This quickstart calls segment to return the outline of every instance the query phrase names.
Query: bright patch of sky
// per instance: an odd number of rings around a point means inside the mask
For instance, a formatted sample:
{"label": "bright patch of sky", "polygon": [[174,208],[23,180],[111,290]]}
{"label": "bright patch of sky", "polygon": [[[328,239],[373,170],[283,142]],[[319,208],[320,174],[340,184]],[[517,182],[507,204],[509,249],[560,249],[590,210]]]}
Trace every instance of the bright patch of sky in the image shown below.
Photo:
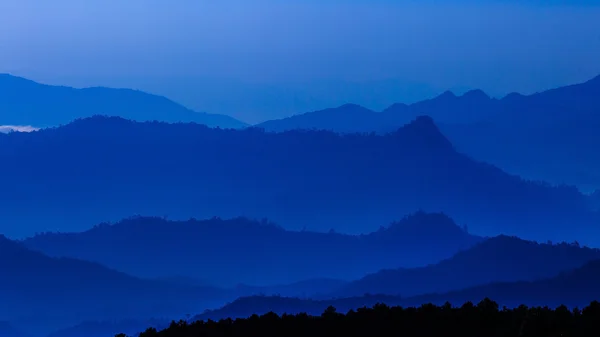
{"label": "bright patch of sky", "polygon": [[379,110],[395,102],[412,102],[451,89],[458,92],[478,87],[496,97],[512,91],[530,93],[562,85],[584,81],[600,73],[600,1],[482,0],[417,1],[365,0],[252,0],[126,0],[2,0],[0,4],[0,70],[46,83],[76,86],[130,87],[164,95],[198,111],[228,114],[248,122],[255,122],[352,102]]}

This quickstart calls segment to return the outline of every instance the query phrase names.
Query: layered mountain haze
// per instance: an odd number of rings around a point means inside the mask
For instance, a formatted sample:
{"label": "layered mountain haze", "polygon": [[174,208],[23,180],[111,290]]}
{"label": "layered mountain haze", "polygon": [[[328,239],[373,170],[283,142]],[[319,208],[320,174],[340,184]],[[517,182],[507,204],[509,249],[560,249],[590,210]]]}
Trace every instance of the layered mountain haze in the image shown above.
{"label": "layered mountain haze", "polygon": [[398,1],[234,0],[210,1],[0,0],[0,35],[0,337],[305,337],[309,336],[382,337],[514,337],[600,337],[600,75],[600,20],[600,0],[494,0]]}
{"label": "layered mountain haze", "polygon": [[[51,258],[41,253],[29,250],[21,244],[0,236],[0,269],[2,273],[0,280],[0,295],[2,302],[0,309],[0,317],[6,320],[19,322],[30,331],[47,331],[48,327],[69,326],[84,320],[99,319],[138,318],[179,316],[199,308],[221,303],[229,298],[225,291],[212,287],[181,287],[159,282],[144,280],[107,268],[95,263],[69,258]],[[50,305],[53,310],[47,310]]]}
{"label": "layered mountain haze", "polygon": [[256,125],[266,130],[279,132],[300,129],[328,130],[347,133],[358,132],[373,132],[384,133],[391,132],[420,116],[427,115],[434,119],[438,123],[465,123],[478,122],[496,113],[500,109],[496,106],[500,100],[493,99],[480,90],[472,90],[460,96],[448,91],[432,99],[417,102],[409,105],[401,103],[394,104],[380,112],[376,111],[354,104],[347,104],[334,108],[305,113],[282,119],[269,121]]}
{"label": "layered mountain haze", "polygon": [[121,117],[139,121],[194,122],[212,127],[233,128],[239,128],[247,125],[228,116],[196,112],[186,108],[166,98],[135,90],[98,87],[79,89],[68,87],[44,85],[22,78],[16,77],[6,74],[0,74],[0,125],[32,125],[36,127],[43,127],[56,126],[69,123],[75,119],[93,116],[98,114]]}
{"label": "layered mountain haze", "polygon": [[492,298],[502,306],[515,307],[520,305],[557,307],[563,305],[573,308],[577,307],[581,308],[589,304],[591,299],[600,299],[600,289],[598,285],[600,281],[600,260],[593,260],[579,268],[564,272],[554,277],[536,281],[510,282],[496,283],[474,287],[442,294],[433,294],[413,297],[402,301],[404,305],[418,305],[425,303],[442,304],[448,302],[454,303],[477,302],[487,297]]}
{"label": "layered mountain haze", "polygon": [[[260,222],[243,219],[222,220],[216,219],[201,221],[169,221],[159,218],[133,218],[111,225],[102,225],[81,233],[50,233],[36,236],[23,242],[27,247],[41,251],[52,256],[68,256],[94,261],[136,275],[152,278],[180,275],[190,278],[205,279],[214,284],[234,286],[238,283],[247,283],[251,285],[271,285],[293,283],[285,286],[261,287],[238,287],[238,291],[246,293],[263,293],[312,294],[331,291],[331,282],[324,282],[321,278],[354,279],[383,268],[426,265],[448,257],[479,242],[481,238],[466,233],[444,214],[417,213],[378,231],[364,235],[353,235],[304,231],[289,231],[267,222]],[[313,280],[305,284],[297,283],[301,280]]]}
{"label": "layered mountain haze", "polygon": [[[299,129],[309,130],[313,129],[320,130],[333,130],[341,132],[355,132],[361,129],[374,131],[380,129],[382,123],[390,125],[397,125],[401,124],[400,119],[386,119],[385,122],[381,120],[387,117],[394,117],[396,116],[379,114],[371,110],[356,104],[346,104],[335,108],[331,108],[302,114],[279,120],[272,120],[258,124],[256,127],[264,129],[268,131],[279,131],[277,132]],[[356,127],[360,124],[360,128]]]}
{"label": "layered mountain haze", "polygon": [[[600,75],[586,82],[557,88],[530,95],[511,93],[500,99],[491,97],[481,90],[477,89],[468,91],[460,95],[447,91],[433,98],[410,104],[396,103],[380,112],[375,111],[353,104],[346,104],[336,108],[305,113],[282,119],[270,121],[257,125],[271,131],[283,131],[297,129],[307,129],[330,130],[342,132],[390,132],[420,116],[427,115],[442,125],[449,124],[498,123],[523,122],[544,124],[554,122],[592,118],[600,105],[598,95],[600,91]],[[524,128],[532,125],[519,125]]]}
{"label": "layered mountain haze", "polygon": [[289,228],[327,231],[332,228],[345,233],[366,233],[415,210],[440,211],[450,214],[460,224],[467,224],[474,233],[482,235],[510,234],[541,240],[580,240],[584,243],[594,242],[597,215],[591,211],[589,198],[570,187],[554,187],[524,180],[507,174],[493,166],[475,161],[457,152],[429,117],[421,117],[388,135],[343,135],[322,131],[294,131],[283,133],[266,133],[257,129],[235,130],[220,130],[192,124],[141,123],[99,116],[76,121],[63,127],[28,133],[13,133],[0,137],[0,156],[6,159],[0,170],[0,175],[13,177],[4,183],[0,200],[7,210],[0,214],[1,223],[12,224],[5,232],[10,235],[23,236],[46,231],[80,231],[98,222],[113,221],[135,214],[167,216],[177,219],[212,216],[261,218],[266,217]]}
{"label": "layered mountain haze", "polygon": [[389,305],[396,305],[400,304],[402,299],[396,296],[377,295],[377,296],[368,295],[357,297],[321,300],[307,299],[302,299],[290,297],[276,296],[252,296],[242,297],[218,309],[208,311],[192,318],[192,321],[230,319],[249,317],[253,315],[263,315],[271,312],[281,315],[285,313],[290,314],[297,314],[320,315],[330,306],[335,307],[338,312],[346,312],[350,310],[355,310],[364,307],[371,307],[379,303],[385,303]]}
{"label": "layered mountain haze", "polygon": [[285,313],[290,314],[298,314],[302,313],[319,316],[331,306],[341,313],[382,304],[390,306],[410,306],[419,307],[429,304],[443,305],[449,303],[455,306],[460,306],[464,304],[468,307],[473,307],[477,303],[492,298],[501,306],[512,308],[522,305],[531,306],[546,306],[554,308],[564,305],[573,308],[577,307],[581,308],[590,304],[590,298],[600,298],[600,290],[598,286],[600,271],[600,260],[593,260],[579,268],[543,280],[533,281],[494,283],[451,292],[408,297],[377,295],[367,295],[358,297],[318,300],[265,296],[257,296],[241,298],[216,310],[211,310],[197,316],[192,320],[200,320],[250,317],[254,315],[263,315],[271,312],[281,315]]}
{"label": "layered mountain haze", "polygon": [[441,293],[496,282],[534,281],[553,277],[563,272],[578,268],[593,260],[600,260],[600,250],[567,243],[553,244],[540,244],[519,239],[515,237],[499,236],[484,241],[447,259],[426,267],[410,269],[406,268],[381,271],[367,276],[346,285],[334,295],[349,297],[362,295],[366,293],[377,294],[400,295],[404,297],[430,293]]}
{"label": "layered mountain haze", "polygon": [[381,112],[377,112],[351,105],[298,115],[288,118],[266,122],[259,126],[271,131],[281,131],[297,129],[315,129],[342,132],[390,132],[420,115],[427,115],[433,118],[457,149],[475,158],[488,162],[508,171],[531,179],[546,180],[556,184],[575,184],[591,192],[600,186],[600,164],[594,151],[600,144],[595,131],[600,125],[600,118],[597,113],[600,109],[600,75],[586,82],[528,95],[513,93],[500,99],[492,98],[480,90],[472,90],[460,95],[448,91],[434,98],[408,105],[400,103],[391,106]]}
{"label": "layered mountain haze", "polygon": [[0,137],[0,155],[7,160],[0,168],[0,174],[14,178],[5,182],[2,203],[7,208],[0,216],[2,223],[11,224],[12,235],[24,235],[46,231],[77,231],[103,221],[114,221],[134,214],[167,215],[176,219],[213,216],[234,217],[242,214],[252,218],[267,217],[290,228],[326,231],[332,228],[342,232],[357,233],[372,231],[379,226],[418,209],[447,212],[461,224],[468,224],[474,233],[489,235],[504,233],[542,240],[576,240],[596,232],[588,198],[574,188],[549,186],[527,181],[507,174],[495,167],[475,161],[455,151],[430,118],[422,117],[392,133],[385,135],[342,135],[321,131],[296,131],[274,134],[254,129],[240,130],[220,130],[192,124],[138,123],[117,118],[95,117],[76,121],[63,127],[28,133],[13,133]]}

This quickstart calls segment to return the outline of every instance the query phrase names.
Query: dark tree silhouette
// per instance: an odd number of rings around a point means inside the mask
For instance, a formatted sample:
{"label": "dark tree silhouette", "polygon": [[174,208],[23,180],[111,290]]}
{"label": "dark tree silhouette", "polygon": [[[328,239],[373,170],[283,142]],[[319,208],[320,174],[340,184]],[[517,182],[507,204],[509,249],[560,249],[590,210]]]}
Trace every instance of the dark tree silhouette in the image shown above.
{"label": "dark tree silhouette", "polygon": [[314,336],[365,336],[446,337],[517,336],[527,337],[554,336],[586,337],[600,334],[600,303],[595,301],[581,311],[577,309],[569,310],[565,305],[556,308],[520,306],[514,309],[502,308],[495,302],[487,298],[476,305],[469,302],[459,307],[454,307],[448,303],[442,306],[430,304],[407,308],[378,304],[370,308],[363,307],[357,310],[350,310],[346,314],[338,313],[334,307],[329,307],[319,317],[303,314],[291,315],[287,314],[279,315],[272,312],[260,316],[256,315],[246,318],[201,321],[190,323],[184,321],[174,322],[166,329],[159,332],[151,328],[139,335],[143,337],[262,336],[266,337],[285,336],[295,337]]}

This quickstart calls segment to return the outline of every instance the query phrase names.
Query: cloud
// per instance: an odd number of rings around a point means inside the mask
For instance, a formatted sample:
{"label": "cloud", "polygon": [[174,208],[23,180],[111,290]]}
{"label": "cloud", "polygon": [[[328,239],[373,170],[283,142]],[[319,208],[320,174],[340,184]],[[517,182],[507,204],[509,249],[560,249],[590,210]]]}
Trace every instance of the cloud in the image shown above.
{"label": "cloud", "polygon": [[19,132],[30,132],[39,130],[39,128],[27,125],[27,126],[4,125],[3,125],[0,125],[0,133]]}

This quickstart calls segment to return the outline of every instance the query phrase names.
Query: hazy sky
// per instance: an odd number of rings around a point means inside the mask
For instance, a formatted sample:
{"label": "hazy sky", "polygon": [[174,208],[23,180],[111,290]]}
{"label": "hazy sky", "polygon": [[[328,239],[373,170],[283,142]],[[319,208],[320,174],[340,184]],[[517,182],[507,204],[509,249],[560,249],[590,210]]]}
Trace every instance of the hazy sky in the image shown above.
{"label": "hazy sky", "polygon": [[79,86],[131,87],[165,95],[197,110],[227,114],[251,122],[352,102],[379,110],[396,101],[410,102],[449,89],[461,90],[478,87],[497,97],[514,90],[527,93],[588,79],[600,73],[600,1],[504,0],[449,0],[443,1],[383,0],[82,0],[0,0],[0,70],[46,83]]}

